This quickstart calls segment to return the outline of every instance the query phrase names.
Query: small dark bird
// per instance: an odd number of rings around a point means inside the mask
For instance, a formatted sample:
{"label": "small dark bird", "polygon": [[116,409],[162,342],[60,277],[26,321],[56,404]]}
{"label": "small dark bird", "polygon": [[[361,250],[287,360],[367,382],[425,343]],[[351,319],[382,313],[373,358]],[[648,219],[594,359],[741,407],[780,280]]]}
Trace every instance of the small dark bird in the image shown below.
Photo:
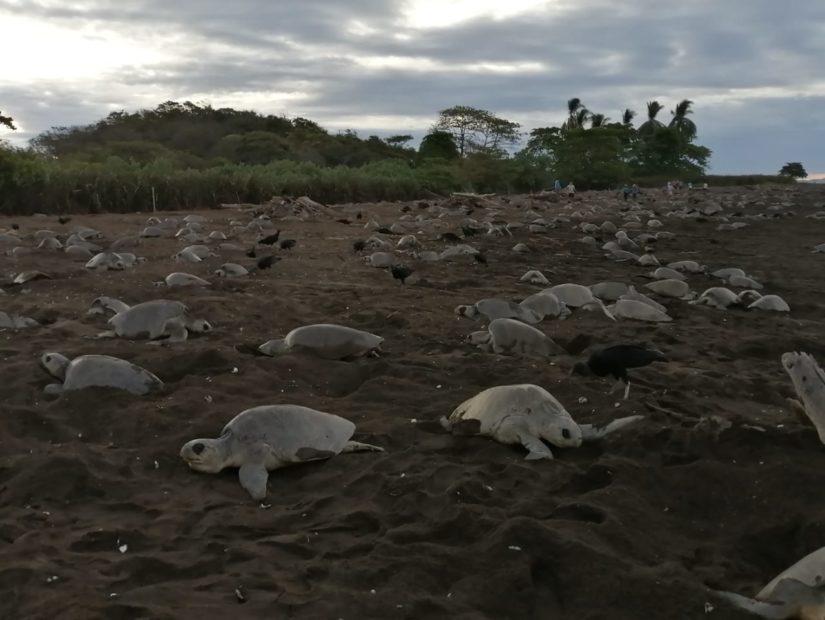
{"label": "small dark bird", "polygon": [[586,362],[577,362],[573,368],[570,374],[588,375],[592,374],[601,377],[612,375],[616,380],[616,384],[611,388],[610,393],[625,384],[624,400],[629,397],[630,383],[626,369],[643,367],[657,361],[668,361],[662,352],[635,345],[616,345],[593,352]]}
{"label": "small dark bird", "polygon": [[261,244],[270,245],[274,245],[278,241],[281,230],[278,230],[273,234],[265,237],[261,239],[259,239],[257,243]]}
{"label": "small dark bird", "polygon": [[293,239],[285,239],[280,242],[280,248],[284,250],[288,250],[292,248],[296,245],[296,241]]}
{"label": "small dark bird", "polygon": [[443,241],[450,242],[460,242],[461,238],[453,232],[446,232],[439,236]]}
{"label": "small dark bird", "polygon": [[363,240],[357,240],[355,241],[354,241],[352,246],[354,252],[360,252],[364,250],[366,246],[366,242]]}
{"label": "small dark bird", "polygon": [[473,236],[477,234],[477,230],[471,227],[465,226],[461,226],[462,231],[466,238],[468,236]]}
{"label": "small dark bird", "polygon": [[402,284],[405,284],[405,280],[413,273],[413,270],[403,265],[392,265],[391,268],[391,272],[394,279],[400,280]]}
{"label": "small dark bird", "polygon": [[359,211],[356,216],[356,219],[361,220],[362,218],[362,213]]}
{"label": "small dark bird", "polygon": [[250,258],[256,258],[257,254],[256,256],[255,248],[254,247],[249,250],[245,252],[246,256]]}
{"label": "small dark bird", "polygon": [[59,215],[58,220],[60,224],[64,225],[69,222],[72,218],[68,216],[60,216]]}
{"label": "small dark bird", "polygon": [[476,262],[486,265],[488,264],[487,259],[485,255],[481,253],[477,253],[473,255]]}
{"label": "small dark bird", "polygon": [[404,205],[401,209],[401,210],[403,213],[407,213],[411,211],[411,207],[407,205]]}
{"label": "small dark bird", "polygon": [[257,260],[257,267],[262,270],[271,268],[276,261],[281,260],[280,257],[276,257],[272,255],[262,257]]}
{"label": "small dark bird", "polygon": [[351,221],[345,218],[339,218],[341,219],[337,219],[336,222],[341,223],[347,225],[351,223]]}
{"label": "small dark bird", "polygon": [[383,226],[375,229],[377,233],[378,232],[384,234],[395,234],[387,227],[383,227]]}
{"label": "small dark bird", "polygon": [[12,229],[17,230],[19,230],[19,225],[15,223],[13,224],[12,225]]}

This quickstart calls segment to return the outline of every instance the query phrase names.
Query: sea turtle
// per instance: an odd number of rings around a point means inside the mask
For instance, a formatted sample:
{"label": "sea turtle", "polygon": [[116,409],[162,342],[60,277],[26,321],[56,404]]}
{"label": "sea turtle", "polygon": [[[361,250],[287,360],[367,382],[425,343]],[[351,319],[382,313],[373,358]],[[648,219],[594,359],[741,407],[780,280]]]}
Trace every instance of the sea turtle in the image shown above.
{"label": "sea turtle", "polygon": [[558,447],[579,447],[583,441],[597,440],[644,417],[639,415],[616,419],[601,429],[589,424],[578,425],[561,403],[542,387],[531,384],[518,384],[492,387],[463,402],[448,417],[441,417],[441,423],[445,429],[466,434],[489,436],[503,444],[522,444],[528,451],[526,460],[543,459],[553,459],[553,454],[544,441]]}
{"label": "sea turtle", "polygon": [[786,301],[779,296],[771,294],[769,295],[761,296],[747,306],[747,309],[756,309],[780,312],[789,312],[790,308]]}
{"label": "sea turtle", "polygon": [[716,595],[738,607],[760,617],[777,620],[822,620],[825,616],[825,546],[804,557],[774,578],[752,598],[726,591],[713,591]]}
{"label": "sea turtle", "polygon": [[728,288],[722,287],[711,287],[702,292],[696,300],[689,302],[692,304],[706,305],[720,309],[725,309],[732,305],[737,305],[740,301],[739,296]]}
{"label": "sea turtle", "polygon": [[164,384],[157,376],[145,369],[125,360],[105,355],[82,355],[71,360],[59,353],[49,352],[41,356],[40,363],[44,370],[63,383],[47,385],[43,392],[48,395],[56,395],[68,390],[76,390],[88,387],[110,387],[125,390],[138,395],[143,395],[161,389]]}
{"label": "sea turtle", "polygon": [[35,319],[16,314],[0,311],[0,329],[21,329],[40,325]]}
{"label": "sea turtle", "polygon": [[268,472],[288,465],[329,458],[340,453],[363,451],[384,451],[379,447],[350,440],[355,430],[355,424],[341,417],[299,405],[284,404],[259,406],[242,411],[223,427],[220,437],[213,439],[195,439],[184,444],[180,451],[180,456],[192,470],[208,473],[217,473],[226,467],[239,467],[239,483],[256,500],[265,499],[267,492]]}
{"label": "sea turtle", "polygon": [[615,301],[628,292],[628,285],[621,282],[607,281],[588,286],[589,287],[594,296],[604,301]]}
{"label": "sea turtle", "polygon": [[549,280],[538,270],[528,270],[520,279],[520,281],[538,285],[545,285],[549,284]]}
{"label": "sea turtle", "polygon": [[106,296],[102,296],[93,300],[87,314],[94,315],[104,314],[108,311],[114,315],[127,310],[131,307],[120,300]]}
{"label": "sea turtle", "polygon": [[99,271],[116,270],[123,270],[125,265],[121,258],[117,253],[111,252],[102,252],[95,255],[85,264],[85,268],[87,269]]}
{"label": "sea turtle", "polygon": [[529,325],[517,320],[506,318],[500,318],[490,322],[486,331],[473,332],[468,338],[469,342],[486,351],[507,355],[518,354],[535,357],[545,357],[555,355],[564,355],[566,351],[541,331]]}
{"label": "sea turtle", "polygon": [[796,392],[803,404],[806,414],[816,428],[821,442],[825,444],[825,373],[810,354],[802,352],[786,352],[781,357],[782,366],[791,379]]}
{"label": "sea turtle", "polygon": [[249,270],[243,266],[235,263],[223,263],[218,269],[214,271],[215,275],[222,277],[237,277],[247,275],[249,274]]}
{"label": "sea turtle", "polygon": [[154,284],[161,286],[165,283],[167,287],[196,286],[209,286],[211,283],[195,275],[183,272],[173,272],[167,276],[163,281],[157,282]]}
{"label": "sea turtle", "polygon": [[657,280],[673,279],[680,280],[686,280],[685,276],[680,272],[674,269],[666,267],[660,267],[647,275]]}
{"label": "sea turtle", "polygon": [[674,279],[663,279],[645,285],[646,288],[661,296],[677,298],[683,299],[690,298],[690,288],[686,281]]}
{"label": "sea turtle", "polygon": [[[178,341],[186,339],[188,331],[197,332],[206,332],[211,330],[211,325],[206,321],[199,319],[192,319],[187,316],[187,307],[182,303],[177,301],[158,299],[137,304],[119,312],[109,319],[108,324],[112,327],[111,331],[101,333],[98,337],[117,337],[134,339],[147,338],[151,340],[166,336],[170,341]],[[186,328],[181,333],[181,326]],[[170,319],[180,319],[175,321]]]}
{"label": "sea turtle", "polygon": [[638,292],[632,284],[626,293],[619,298],[619,300],[633,300],[642,302],[666,314],[667,308],[642,293]]}
{"label": "sea turtle", "polygon": [[27,283],[31,281],[42,279],[51,279],[51,276],[45,273],[40,271],[31,270],[18,273],[13,280],[13,284],[22,284]]}
{"label": "sea turtle", "polygon": [[293,352],[307,352],[322,358],[338,360],[372,355],[378,357],[383,338],[368,332],[344,326],[332,324],[313,324],[292,329],[283,339],[271,339],[257,348],[262,353],[272,356],[280,353]]}
{"label": "sea turtle", "polygon": [[551,317],[555,318],[564,319],[572,313],[567,306],[557,298],[554,294],[545,292],[538,292],[522,300],[519,305],[531,310],[543,318]]}
{"label": "sea turtle", "polygon": [[683,260],[670,263],[667,264],[667,267],[678,271],[689,273],[703,273],[705,270],[705,266],[699,264],[698,262],[690,260]]}
{"label": "sea turtle", "polygon": [[752,289],[760,289],[764,288],[762,284],[750,277],[734,274],[727,277],[727,283],[732,287]]}
{"label": "sea turtle", "polygon": [[625,318],[651,322],[668,322],[674,320],[669,315],[641,301],[629,299],[620,299],[614,304],[607,307],[607,309],[614,317],[621,318]]}
{"label": "sea turtle", "polygon": [[731,267],[727,268],[722,268],[711,272],[711,276],[725,280],[726,280],[732,275],[747,276],[746,272],[740,268]]}
{"label": "sea turtle", "polygon": [[496,298],[487,298],[479,301],[472,305],[460,305],[455,308],[455,314],[469,318],[473,318],[477,316],[482,315],[489,320],[493,320],[499,318],[511,318],[519,320],[529,324],[534,324],[540,322],[544,316],[531,308],[509,301]]}
{"label": "sea turtle", "polygon": [[642,266],[655,267],[660,266],[660,262],[652,252],[646,252],[640,256],[637,260],[638,264]]}

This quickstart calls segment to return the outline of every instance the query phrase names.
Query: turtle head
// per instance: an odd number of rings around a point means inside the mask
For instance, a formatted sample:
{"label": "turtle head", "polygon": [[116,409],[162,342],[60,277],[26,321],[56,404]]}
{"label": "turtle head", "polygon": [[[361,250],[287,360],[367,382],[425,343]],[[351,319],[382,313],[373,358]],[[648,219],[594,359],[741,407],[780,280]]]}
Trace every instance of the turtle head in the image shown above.
{"label": "turtle head", "polygon": [[195,319],[186,321],[186,328],[190,331],[197,333],[205,333],[211,331],[212,327],[210,323],[205,320],[201,319]]}
{"label": "turtle head", "polygon": [[49,352],[42,355],[40,359],[40,364],[43,369],[52,376],[62,381],[65,379],[66,370],[69,364],[69,359],[59,353],[53,352]]}
{"label": "turtle head", "polygon": [[478,313],[476,306],[460,305],[455,308],[455,314],[469,318],[475,317]]}
{"label": "turtle head", "polygon": [[257,350],[266,355],[273,356],[277,354],[287,352],[288,348],[284,339],[272,339],[259,346]]}
{"label": "turtle head", "polygon": [[220,440],[212,439],[196,439],[188,442],[181,448],[180,453],[181,458],[186,462],[190,469],[201,472],[208,473],[217,473],[223,469],[226,463],[225,453],[221,445]]}
{"label": "turtle head", "polygon": [[541,438],[555,446],[560,447],[578,447],[581,445],[583,438],[582,430],[576,422],[568,415],[565,414],[556,416],[549,416],[543,420],[540,430],[540,434]]}

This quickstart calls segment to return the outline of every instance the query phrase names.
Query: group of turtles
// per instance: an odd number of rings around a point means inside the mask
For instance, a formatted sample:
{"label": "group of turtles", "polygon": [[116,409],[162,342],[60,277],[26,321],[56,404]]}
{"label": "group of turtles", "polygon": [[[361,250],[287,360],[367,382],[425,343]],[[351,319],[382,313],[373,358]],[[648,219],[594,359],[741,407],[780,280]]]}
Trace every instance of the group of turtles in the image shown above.
{"label": "group of turtles", "polygon": [[[254,500],[265,500],[269,472],[290,465],[329,458],[338,454],[363,451],[384,452],[382,447],[352,440],[357,427],[344,417],[291,403],[257,406],[238,413],[224,427],[217,438],[192,439],[180,448],[180,457],[193,471],[216,473],[228,467],[238,467],[240,484]],[[617,282],[602,282],[588,286],[572,283],[550,285],[518,302],[489,297],[454,309],[459,317],[486,319],[487,326],[466,336],[467,342],[493,354],[545,357],[571,354],[535,326],[549,317],[564,321],[573,311],[594,310],[610,320],[625,318],[656,322],[671,321],[664,306],[632,286]],[[584,442],[597,441],[643,419],[638,415],[616,418],[603,427],[577,423],[561,403],[543,387],[533,384],[494,385],[461,402],[449,415],[439,418],[443,428],[453,433],[487,436],[505,444],[521,445],[527,451],[526,460],[553,459],[551,447],[576,448]],[[762,284],[739,268],[718,269],[709,274],[741,292],[722,286],[711,287],[698,294],[690,290],[686,276],[705,274],[706,268],[692,260],[675,261],[660,267],[650,247],[638,256],[631,251],[653,240],[647,232],[632,240],[625,231],[608,221],[600,226],[588,223],[580,228],[587,233],[612,233],[616,239],[601,246],[609,259],[655,266],[645,287],[650,294],[723,309],[735,306],[788,313],[789,307],[779,296],[759,294]],[[147,339],[152,344],[182,343],[191,334],[207,333],[213,328],[206,319],[192,317],[186,304],[168,299],[155,299],[132,305],[104,295],[93,300],[87,313],[106,316],[109,329],[97,338]],[[44,388],[48,395],[95,386],[116,387],[139,396],[163,389],[163,382],[149,370],[112,356],[89,354],[70,359],[54,351],[42,354],[39,364],[58,381]],[[825,598],[818,589],[825,572],[825,550],[818,551],[800,561],[765,587],[753,600],[729,592],[718,595],[765,618],[790,618],[808,611],[825,609]],[[259,355],[300,354],[335,360],[350,360],[381,355],[382,336],[342,325],[321,323],[297,327],[281,338],[268,340],[256,348]],[[663,352],[634,345],[623,344],[592,351],[587,359],[574,364],[573,373],[613,376],[629,392],[627,369],[667,360]],[[173,256],[174,261],[197,263],[213,254],[198,226],[205,220],[192,218],[177,236],[194,243]],[[85,264],[89,270],[123,269],[140,262],[139,257],[102,249]],[[194,274],[174,271],[164,282],[167,286],[209,285]],[[214,274],[226,277],[245,276],[263,267],[224,263]],[[27,318],[0,312],[0,327],[19,328]],[[520,281],[543,286],[551,284],[539,270],[530,269]],[[155,217],[140,234],[145,238],[164,234],[163,222]],[[367,257],[368,265],[395,267],[392,254]],[[405,235],[403,248],[420,257],[420,245],[412,235]],[[476,253],[466,244],[462,250],[439,254],[439,260]],[[644,209],[635,209],[625,214],[625,226],[646,215]],[[488,223],[487,234],[508,234],[510,229]],[[80,247],[85,238],[80,236],[71,247]],[[531,227],[550,227],[533,223]]]}

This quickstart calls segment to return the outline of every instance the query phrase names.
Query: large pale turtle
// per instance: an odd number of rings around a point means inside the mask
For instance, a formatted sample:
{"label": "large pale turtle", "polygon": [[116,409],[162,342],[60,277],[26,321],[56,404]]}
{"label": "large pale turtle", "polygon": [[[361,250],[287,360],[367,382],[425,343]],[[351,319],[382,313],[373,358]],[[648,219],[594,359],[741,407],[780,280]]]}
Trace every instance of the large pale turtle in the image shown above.
{"label": "large pale turtle", "polygon": [[151,340],[163,337],[167,337],[171,341],[186,340],[189,331],[196,332],[206,332],[211,330],[211,326],[207,321],[200,319],[192,319],[187,316],[187,307],[183,303],[171,300],[159,299],[141,303],[119,312],[109,319],[108,324],[112,327],[112,331],[104,332],[98,337],[116,337],[135,339],[145,338]]}
{"label": "large pale turtle", "polygon": [[684,299],[691,299],[690,286],[684,280],[672,279],[662,279],[650,283],[644,286],[648,289],[661,296]]}
{"label": "large pale turtle", "polygon": [[784,312],[790,312],[790,308],[786,301],[779,296],[771,294],[769,295],[760,296],[747,306],[747,309],[757,309],[769,311]]}
{"label": "large pale turtle", "polygon": [[455,308],[455,314],[469,318],[474,318],[480,315],[484,316],[489,320],[494,320],[498,318],[511,318],[519,320],[529,324],[535,324],[541,321],[544,316],[530,307],[506,300],[495,298],[485,298],[472,305],[460,305]]}
{"label": "large pale turtle", "polygon": [[565,350],[542,332],[528,324],[513,319],[503,318],[491,321],[487,330],[474,332],[467,338],[469,342],[486,351],[507,355],[518,354],[536,357],[543,357],[566,354]]}
{"label": "large pale turtle", "polygon": [[368,332],[345,326],[330,324],[313,324],[292,329],[283,339],[271,339],[257,348],[262,353],[272,356],[280,353],[293,352],[302,352],[309,353],[325,359],[333,359],[337,360],[360,357],[370,355],[378,356],[384,338]]}
{"label": "large pale turtle", "polygon": [[543,319],[549,317],[564,319],[571,314],[570,309],[553,294],[545,292],[538,292],[522,300],[519,305],[533,311]]}
{"label": "large pale turtle", "polygon": [[705,305],[720,309],[725,309],[732,305],[736,305],[740,303],[740,299],[738,295],[726,287],[711,287],[702,292],[696,300],[689,302],[693,304]]}
{"label": "large pale turtle", "polygon": [[762,618],[781,620],[823,620],[825,616],[825,546],[809,554],[778,575],[766,585],[752,598],[730,592],[716,591],[715,594],[736,606]]}
{"label": "large pale turtle", "polygon": [[626,293],[620,297],[620,300],[635,300],[646,304],[666,314],[667,308],[644,294],[637,291],[634,286],[630,285]]}
{"label": "large pale turtle", "polygon": [[145,369],[123,359],[104,355],[82,355],[71,360],[59,353],[49,352],[41,356],[40,365],[53,377],[60,380],[61,384],[48,384],[43,391],[48,395],[58,395],[64,391],[75,390],[91,387],[109,387],[124,390],[140,396],[160,389],[165,385],[157,376]]}
{"label": "large pale turtle", "polygon": [[804,352],[786,352],[781,357],[781,364],[791,379],[795,390],[803,405],[806,414],[816,428],[821,442],[825,444],[825,372],[820,367],[812,355]]}
{"label": "large pale turtle", "polygon": [[219,438],[211,439],[195,439],[185,443],[179,454],[192,470],[208,473],[217,473],[227,467],[239,467],[239,483],[256,500],[265,499],[267,491],[268,472],[288,465],[329,458],[340,453],[363,451],[384,451],[379,447],[350,440],[356,428],[353,423],[341,417],[302,406],[287,404],[258,406],[241,412],[224,427]]}
{"label": "large pale turtle", "polygon": [[665,312],[663,312],[652,306],[641,301],[630,299],[621,299],[614,304],[606,308],[614,317],[632,319],[650,322],[668,322],[674,320]]}
{"label": "large pale turtle", "polygon": [[621,282],[611,281],[607,281],[591,285],[589,287],[594,296],[604,301],[615,301],[628,292],[628,285]]}
{"label": "large pale turtle", "polygon": [[521,444],[529,451],[525,459],[553,459],[553,454],[544,441],[558,447],[579,447],[583,441],[597,440],[644,417],[639,415],[616,419],[601,428],[586,424],[578,425],[561,403],[542,387],[531,384],[518,384],[492,387],[463,402],[447,417],[441,417],[441,424],[448,430],[465,434],[489,436],[504,444]]}

